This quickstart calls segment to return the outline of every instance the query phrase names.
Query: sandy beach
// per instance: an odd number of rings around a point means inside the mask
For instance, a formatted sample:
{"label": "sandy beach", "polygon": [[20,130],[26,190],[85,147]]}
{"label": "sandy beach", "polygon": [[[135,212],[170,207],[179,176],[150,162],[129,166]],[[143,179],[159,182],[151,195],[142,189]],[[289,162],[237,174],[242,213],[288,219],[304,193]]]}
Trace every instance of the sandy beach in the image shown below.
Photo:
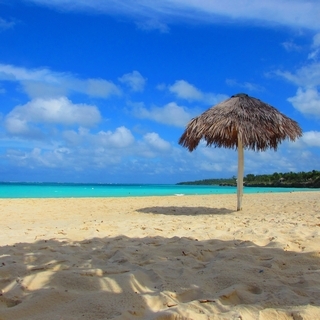
{"label": "sandy beach", "polygon": [[242,211],[236,212],[236,195],[181,196],[128,198],[0,199],[0,320],[30,319],[34,320],[115,319],[254,319],[264,320],[275,319],[320,319],[320,192],[294,192],[244,195]]}

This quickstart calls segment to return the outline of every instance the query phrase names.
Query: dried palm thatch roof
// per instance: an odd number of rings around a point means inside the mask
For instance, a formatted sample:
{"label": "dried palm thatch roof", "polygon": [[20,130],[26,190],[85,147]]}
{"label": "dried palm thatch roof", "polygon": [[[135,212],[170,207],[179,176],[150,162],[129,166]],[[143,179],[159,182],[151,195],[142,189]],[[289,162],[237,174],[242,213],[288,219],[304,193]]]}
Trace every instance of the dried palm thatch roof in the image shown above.
{"label": "dried palm thatch roof", "polygon": [[241,139],[243,148],[261,151],[265,150],[269,148],[277,150],[278,145],[287,138],[293,141],[302,135],[302,131],[297,122],[289,118],[270,105],[263,102],[246,94],[237,94],[209,109],[199,116],[191,120],[187,126],[179,141],[180,144],[192,151],[197,147],[202,138],[207,142],[207,146],[234,148],[238,148],[238,139]]}

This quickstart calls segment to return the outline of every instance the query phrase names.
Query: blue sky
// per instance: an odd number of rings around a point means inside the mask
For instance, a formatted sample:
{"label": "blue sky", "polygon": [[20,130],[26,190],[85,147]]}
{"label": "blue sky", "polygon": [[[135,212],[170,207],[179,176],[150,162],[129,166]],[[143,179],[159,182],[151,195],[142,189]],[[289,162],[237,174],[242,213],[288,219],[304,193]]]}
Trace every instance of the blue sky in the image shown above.
{"label": "blue sky", "polygon": [[0,181],[34,181],[128,183],[170,183],[209,178],[230,177],[237,174],[237,154],[235,150],[208,148],[202,142],[192,154],[176,143],[189,120],[215,104],[239,92],[243,92],[267,102],[299,123],[303,130],[303,137],[295,142],[283,142],[277,152],[271,151],[261,152],[245,151],[245,173],[260,174],[278,172],[320,170],[320,2],[316,0],[231,0],[217,1],[195,0],[135,0],[0,0]]}

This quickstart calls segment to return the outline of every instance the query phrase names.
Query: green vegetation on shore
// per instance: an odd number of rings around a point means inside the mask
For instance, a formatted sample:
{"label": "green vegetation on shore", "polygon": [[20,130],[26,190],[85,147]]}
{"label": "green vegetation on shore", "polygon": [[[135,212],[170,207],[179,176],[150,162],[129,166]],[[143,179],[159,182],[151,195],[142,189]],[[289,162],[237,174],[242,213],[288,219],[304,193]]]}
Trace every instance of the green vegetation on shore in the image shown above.
{"label": "green vegetation on shore", "polygon": [[[288,187],[311,188],[320,188],[320,171],[313,170],[309,172],[300,172],[296,173],[292,172],[284,173],[277,173],[260,175],[248,174],[244,177],[244,185],[252,187]],[[232,186],[236,186],[236,176],[228,179],[208,179],[186,182],[180,182],[176,184],[180,185],[209,185]]]}

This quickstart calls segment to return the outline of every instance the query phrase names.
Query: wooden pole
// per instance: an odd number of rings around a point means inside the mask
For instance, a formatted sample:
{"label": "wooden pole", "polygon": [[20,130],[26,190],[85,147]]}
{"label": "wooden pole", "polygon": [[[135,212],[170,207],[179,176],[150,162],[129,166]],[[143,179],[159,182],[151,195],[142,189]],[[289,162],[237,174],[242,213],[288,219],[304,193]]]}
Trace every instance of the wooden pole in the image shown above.
{"label": "wooden pole", "polygon": [[237,211],[243,210],[242,209],[242,204],[243,186],[244,164],[244,152],[242,142],[238,135],[238,168],[237,187]]}

